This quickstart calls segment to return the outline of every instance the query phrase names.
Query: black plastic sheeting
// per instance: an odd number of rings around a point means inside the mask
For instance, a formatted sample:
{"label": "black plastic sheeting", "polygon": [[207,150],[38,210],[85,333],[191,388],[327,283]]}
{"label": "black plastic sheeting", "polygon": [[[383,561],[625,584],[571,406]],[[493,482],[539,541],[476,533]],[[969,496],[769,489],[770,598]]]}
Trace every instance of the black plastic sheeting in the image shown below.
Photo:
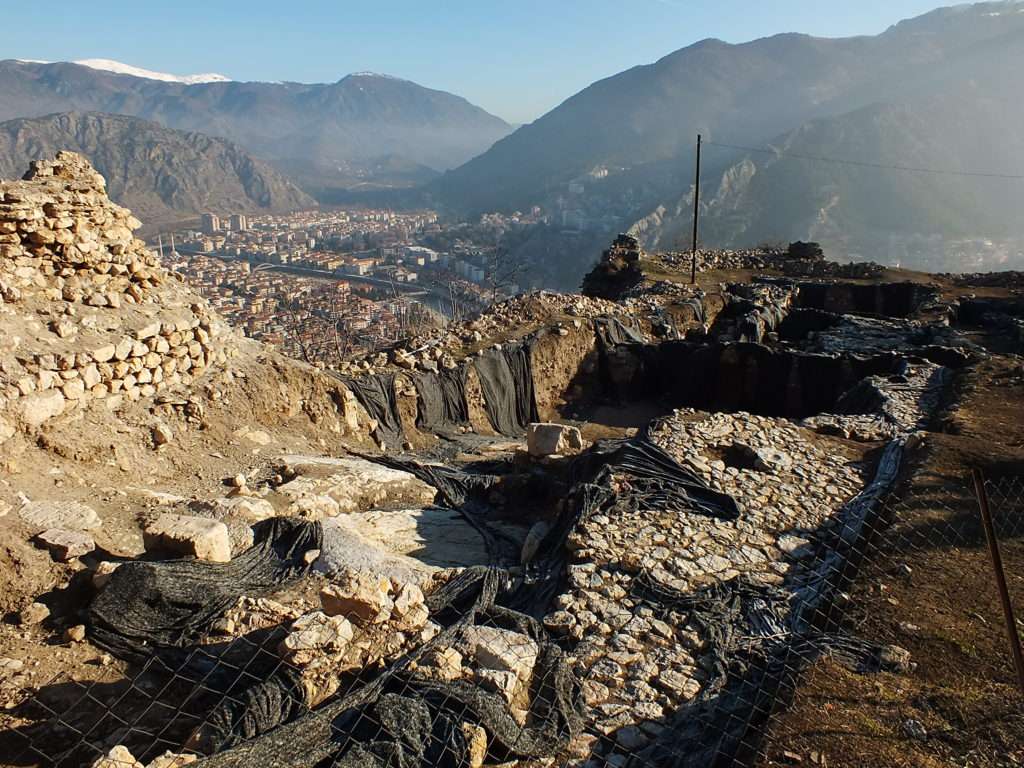
{"label": "black plastic sheeting", "polygon": [[734,499],[726,494],[711,490],[704,481],[691,471],[683,467],[666,451],[644,437],[630,439],[600,441],[589,451],[578,456],[573,465],[572,472],[575,482],[601,483],[609,481],[612,475],[624,475],[630,478],[630,494],[647,507],[679,512],[696,513],[726,520],[736,519],[741,513]]}
{"label": "black plastic sheeting", "polygon": [[[472,365],[480,381],[487,416],[495,431],[505,436],[521,436],[529,424],[538,421],[532,374],[531,349],[534,339],[529,339],[486,351],[479,357],[454,369],[436,372],[415,372],[409,374],[417,393],[418,408],[417,427],[426,432],[450,436],[470,421],[466,389],[468,365]],[[388,450],[397,451],[402,447],[405,437],[398,409],[395,385],[396,373],[341,378],[370,416],[377,421],[376,436]]]}
{"label": "black plastic sheeting", "polygon": [[404,442],[404,432],[398,412],[394,374],[369,374],[361,377],[350,377],[342,379],[347,386],[372,419],[377,420],[377,437],[388,449],[399,450]]}
{"label": "black plastic sheeting", "polygon": [[[644,344],[645,340],[635,329],[624,324],[618,319],[611,317],[598,317],[593,320],[594,331],[599,348],[603,350],[616,345],[633,343],[638,344]],[[701,312],[703,308],[701,304]]]}
{"label": "black plastic sheeting", "polygon": [[417,393],[418,411],[416,425],[420,430],[435,434],[449,434],[468,423],[469,419],[466,391],[466,380],[467,372],[464,365],[451,370],[443,370],[437,373],[424,372],[411,375]]}
{"label": "black plastic sheeting", "polygon": [[[289,723],[195,764],[204,768],[307,768],[320,765],[377,768],[463,768],[469,764],[467,740],[460,727],[463,722],[480,725],[487,731],[489,761],[542,759],[565,751],[581,727],[580,698],[568,660],[559,647],[547,640],[542,627],[531,617],[500,607],[498,597],[507,587],[504,573],[490,568],[470,568],[427,598],[431,616],[446,628],[432,640],[384,671],[375,680]],[[525,726],[513,718],[503,698],[466,681],[443,683],[417,676],[409,665],[431,649],[453,647],[466,627],[475,625],[497,627],[517,631],[534,639],[540,650],[531,681]]]}
{"label": "black plastic sheeting", "polygon": [[160,649],[179,648],[196,643],[207,635],[216,621],[243,596],[258,597],[296,582],[311,571],[311,563],[307,562],[306,553],[321,548],[323,532],[320,524],[288,518],[274,518],[253,525],[254,546],[227,563],[214,563],[190,559],[151,562],[137,561],[124,563],[117,568],[89,607],[87,627],[91,641],[121,657],[136,660]]}
{"label": "black plastic sheeting", "polygon": [[831,355],[775,350],[759,344],[744,343],[724,344],[701,344],[679,341],[670,341],[655,345],[620,344],[606,355],[603,362],[609,394],[621,401],[630,401],[647,398],[656,399],[673,407],[692,407],[700,410],[734,412],[745,411],[766,415],[800,418],[834,410],[840,397],[865,376],[894,374],[903,358],[895,353],[866,357],[849,354]]}
{"label": "black plastic sheeting", "polygon": [[[416,424],[422,431],[443,436],[455,436],[459,427],[469,424],[469,410],[466,391],[468,366],[472,365],[480,381],[486,414],[493,429],[504,436],[521,436],[529,424],[539,420],[534,390],[531,351],[535,339],[531,338],[488,350],[478,357],[453,369],[434,372],[411,372],[409,376],[417,392],[418,413]],[[404,431],[398,409],[395,382],[396,375],[392,373],[341,378],[370,416],[377,421],[377,437],[390,451],[400,450],[404,442]],[[644,339],[636,330],[611,317],[594,319],[594,330],[600,351],[622,344],[644,344]]]}
{"label": "black plastic sheeting", "polygon": [[488,350],[473,362],[484,395],[485,407],[491,425],[497,433],[508,436],[520,436],[529,424],[538,421],[533,385],[530,340],[517,344],[507,344],[498,349]]}

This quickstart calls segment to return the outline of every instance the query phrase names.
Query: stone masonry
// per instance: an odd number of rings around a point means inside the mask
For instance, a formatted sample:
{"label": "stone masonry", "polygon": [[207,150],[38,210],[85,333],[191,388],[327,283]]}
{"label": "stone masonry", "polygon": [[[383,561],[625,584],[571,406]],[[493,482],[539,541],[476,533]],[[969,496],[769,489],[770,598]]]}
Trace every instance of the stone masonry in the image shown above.
{"label": "stone masonry", "polygon": [[174,385],[188,385],[209,366],[226,360],[225,325],[169,272],[132,232],[142,225],[128,210],[109,201],[104,180],[81,155],[61,151],[53,161],[35,161],[22,181],[0,182],[0,312],[13,333],[0,340],[0,411],[8,410],[29,429],[92,400],[104,400],[110,407],[152,395]]}

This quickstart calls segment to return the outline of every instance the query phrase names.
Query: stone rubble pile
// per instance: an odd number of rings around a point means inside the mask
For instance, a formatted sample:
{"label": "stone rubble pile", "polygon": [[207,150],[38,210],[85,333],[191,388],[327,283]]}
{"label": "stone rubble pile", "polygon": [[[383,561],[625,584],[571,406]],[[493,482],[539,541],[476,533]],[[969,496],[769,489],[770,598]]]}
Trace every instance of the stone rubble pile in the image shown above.
{"label": "stone rubble pile", "polygon": [[[700,249],[697,253],[696,267],[698,272],[717,270],[763,270],[774,260],[782,255],[785,251],[758,249],[738,249],[706,250]],[[692,269],[692,254],[687,252],[670,252],[660,255],[661,260],[667,265],[677,269]]]}
{"label": "stone rubble pile", "polygon": [[839,263],[830,261],[784,260],[778,268],[788,277],[821,277],[845,279],[876,279],[883,276],[886,268],[882,265],[872,262],[861,262]]}
{"label": "stone rubble pile", "polygon": [[108,199],[103,178],[80,155],[61,151],[53,161],[35,162],[23,181],[0,182],[0,311],[10,332],[0,343],[0,410],[9,405],[28,427],[35,427],[60,414],[94,399],[106,400],[110,407],[151,395],[174,385],[188,385],[212,364],[225,362],[229,346],[223,342],[226,328],[213,313],[158,264],[157,258],[131,233],[142,224],[127,211]]}
{"label": "stone rubble pile", "polygon": [[600,316],[624,317],[629,314],[630,308],[609,300],[547,291],[540,291],[517,296],[493,305],[473,319],[406,339],[393,349],[341,362],[334,368],[343,375],[409,371],[416,370],[436,372],[440,369],[454,369],[463,360],[480,351],[509,340],[523,338],[543,326],[563,329],[571,325],[578,329],[591,319]]}
{"label": "stone rubble pile", "polygon": [[321,609],[300,616],[292,622],[288,634],[280,643],[278,649],[282,659],[300,670],[308,704],[313,707],[337,691],[344,673],[355,672],[383,664],[404,652],[429,640],[440,631],[440,627],[430,621],[423,592],[417,584],[402,583],[377,575],[348,571],[337,574],[332,582],[320,590]]}
{"label": "stone rubble pile", "polygon": [[[852,279],[874,279],[884,275],[885,267],[872,262],[839,263],[820,258],[793,258],[786,249],[770,248],[748,249],[697,250],[697,272],[719,270],[751,270],[756,271],[777,270],[790,277],[826,277]],[[683,271],[691,269],[692,257],[689,252],[669,252],[656,256],[667,266]]]}
{"label": "stone rubble pile", "polygon": [[633,596],[634,582],[640,573],[653,582],[688,594],[698,587],[742,576],[755,583],[783,585],[794,563],[811,552],[811,531],[820,530],[864,485],[860,455],[838,444],[832,444],[786,420],[740,413],[707,415],[680,409],[654,427],[651,438],[714,488],[734,496],[742,510],[739,520],[724,521],[662,509],[643,509],[631,517],[599,514],[580,523],[567,540],[573,561],[568,568],[569,587],[544,620],[546,628],[570,641],[589,714],[591,734],[615,735],[617,749],[626,754],[644,745],[659,732],[658,721],[698,695],[709,671],[704,631],[686,615],[675,615],[665,622]]}
{"label": "stone rubble pile", "polygon": [[965,287],[975,287],[984,286],[989,287],[1024,288],[1024,271],[1014,270],[1008,271],[979,273],[939,273],[935,277],[951,280],[958,286]]}

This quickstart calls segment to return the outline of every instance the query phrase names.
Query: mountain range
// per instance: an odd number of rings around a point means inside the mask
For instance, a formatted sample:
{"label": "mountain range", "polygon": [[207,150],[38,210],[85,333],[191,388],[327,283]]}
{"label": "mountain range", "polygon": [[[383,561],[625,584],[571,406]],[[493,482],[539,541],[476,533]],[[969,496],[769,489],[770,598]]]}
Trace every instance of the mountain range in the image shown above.
{"label": "mountain range", "polygon": [[290,175],[314,193],[329,195],[333,189],[422,182],[471,158],[513,130],[507,123],[457,96],[384,75],[357,73],[330,84],[236,82],[209,75],[189,79],[155,73],[104,60],[81,63],[0,60],[0,121],[70,111],[111,113],[143,118],[170,128],[229,139]]}
{"label": "mountain range", "polygon": [[[691,227],[696,134],[707,139],[703,177],[705,242],[716,245],[752,245],[765,239],[793,239],[815,235],[849,243],[870,234],[1024,235],[1024,218],[1010,214],[1024,204],[1022,183],[962,176],[963,172],[1024,172],[1024,108],[1016,97],[1016,77],[1024,65],[1024,3],[998,2],[946,8],[897,24],[878,36],[832,39],[786,34],[737,45],[709,39],[591,85],[530,125],[525,126],[429,186],[436,200],[465,214],[541,205],[550,211],[569,210],[584,228],[634,228],[650,245],[673,247]],[[916,174],[786,157],[786,153],[951,171],[947,174]]]}
{"label": "mountain range", "polygon": [[267,213],[315,207],[317,202],[281,174],[228,140],[169,129],[153,122],[117,115],[90,113],[62,113],[39,118],[18,119],[0,123],[0,178],[19,178],[33,159],[52,157],[59,150],[71,150],[85,155],[105,178],[111,199],[132,209],[146,224],[180,220],[205,211]]}
{"label": "mountain range", "polygon": [[[534,266],[534,283],[574,287],[611,233],[630,230],[652,248],[683,246],[692,226],[695,139],[704,136],[700,229],[706,246],[750,246],[766,241],[816,239],[834,247],[833,255],[856,253],[872,259],[884,244],[906,238],[1024,238],[1024,171],[1024,106],[1017,97],[1017,73],[1024,70],[1024,2],[1009,0],[943,8],[893,26],[879,35],[830,39],[788,33],[740,44],[708,39],[592,84],[537,120],[517,129],[459,97],[382,75],[358,73],[329,84],[236,82],[215,74],[181,76],[143,70],[103,59],[70,64],[0,60],[0,120],[75,112],[20,124],[6,150],[19,165],[32,149],[72,141],[129,193],[128,167],[145,179],[132,190],[158,213],[200,204],[220,182],[205,175],[229,166],[230,201],[249,189],[235,169],[240,162],[195,160],[198,146],[217,147],[218,157],[248,157],[273,203],[306,204],[280,172],[325,204],[373,194],[373,200],[433,206],[458,218],[542,206],[549,224],[516,238],[515,255]],[[149,149],[111,144],[106,135],[127,136],[125,125],[92,113],[137,117]],[[176,169],[177,191],[137,166],[149,155]]]}

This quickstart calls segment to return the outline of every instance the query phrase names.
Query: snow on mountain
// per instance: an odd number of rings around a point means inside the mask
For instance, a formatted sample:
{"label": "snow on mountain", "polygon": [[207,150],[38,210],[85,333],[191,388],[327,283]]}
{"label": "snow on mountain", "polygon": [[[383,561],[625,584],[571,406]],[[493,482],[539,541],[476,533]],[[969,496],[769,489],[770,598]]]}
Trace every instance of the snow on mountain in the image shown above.
{"label": "snow on mountain", "polygon": [[94,69],[141,78],[166,82],[175,82],[189,85],[218,82],[230,82],[230,78],[216,73],[206,73],[182,76],[148,70],[113,60],[105,59],[86,59],[72,62],[72,63]]}

